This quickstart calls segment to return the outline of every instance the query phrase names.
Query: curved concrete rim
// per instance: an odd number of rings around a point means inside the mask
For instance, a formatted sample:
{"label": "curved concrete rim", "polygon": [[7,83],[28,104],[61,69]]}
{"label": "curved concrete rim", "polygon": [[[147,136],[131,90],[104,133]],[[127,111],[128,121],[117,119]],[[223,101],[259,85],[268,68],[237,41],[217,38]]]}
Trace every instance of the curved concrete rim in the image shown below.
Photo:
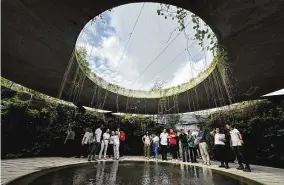
{"label": "curved concrete rim", "polygon": [[[79,34],[86,23],[92,18],[110,8],[124,4],[141,2],[141,0],[126,0],[120,1],[106,0],[95,2],[91,0],[81,1],[69,1],[63,0],[51,1],[47,0],[33,1],[5,0],[1,2],[3,16],[2,25],[1,55],[2,65],[2,76],[17,83],[45,94],[78,104],[78,101],[85,106],[117,112],[141,114],[156,114],[161,112],[158,108],[161,104],[159,98],[138,98],[119,95],[101,87],[87,78],[78,82],[80,84],[79,93],[71,91],[77,69],[75,65],[71,69],[69,75],[65,75],[67,70],[72,52]],[[284,74],[283,55],[284,41],[283,28],[284,16],[283,12],[284,6],[284,1],[269,1],[265,0],[253,1],[244,1],[234,0],[230,1],[194,0],[189,1],[179,0],[171,1],[151,0],[154,2],[171,4],[186,9],[197,15],[209,25],[217,37],[219,42],[226,50],[230,60],[229,83],[221,75],[217,65],[207,78],[191,89],[168,97],[166,102],[161,102],[168,106],[164,109],[169,111],[164,113],[169,114],[198,111],[222,106],[243,101],[257,99],[261,96],[283,88]],[[63,80],[65,85],[62,90]]]}
{"label": "curved concrete rim", "polygon": [[[86,76],[87,77],[93,82],[103,88],[114,93],[125,96],[129,97],[138,98],[156,98],[167,97],[182,93],[191,89],[197,86],[209,76],[215,68],[218,61],[217,59],[213,59],[213,60],[210,64],[205,70],[198,74],[198,76],[194,78],[192,78],[188,81],[181,84],[170,87],[157,90],[150,91],[144,90],[140,90],[124,88],[116,84],[115,84],[108,82],[101,77],[100,77],[95,73],[91,71],[90,73],[86,73],[79,62],[78,63],[79,66]],[[75,52],[76,53],[75,55],[77,59],[77,52]]]}
{"label": "curved concrete rim", "polygon": [[[164,163],[181,165],[196,166],[194,167],[206,168],[217,172],[235,179],[242,178],[244,178],[242,180],[247,183],[252,182],[262,185],[263,185],[267,184],[265,183],[259,179],[249,175],[250,174],[255,173],[253,172],[243,172],[242,174],[238,173],[238,174],[233,172],[235,171],[230,171],[230,169],[225,169],[216,167],[212,165],[210,166],[204,165],[200,163],[189,163],[178,161],[165,161],[159,160],[157,161],[153,159],[148,160],[142,157],[138,159],[124,158],[120,159],[118,162],[120,161],[125,162],[125,161],[134,162],[141,162],[160,163]],[[24,175],[19,176],[1,184],[6,185],[8,185],[16,181],[18,181],[29,177],[30,176],[35,176],[31,179],[35,179],[41,176],[54,171],[65,169],[70,167],[79,166],[90,164],[94,164],[103,162],[112,163],[110,162],[115,162],[115,160],[102,160],[98,161],[94,161],[90,162],[87,161],[77,162],[70,164],[56,166],[46,167],[37,171],[31,172]],[[268,167],[266,168],[270,168],[272,167]],[[247,175],[244,174],[249,174]]]}

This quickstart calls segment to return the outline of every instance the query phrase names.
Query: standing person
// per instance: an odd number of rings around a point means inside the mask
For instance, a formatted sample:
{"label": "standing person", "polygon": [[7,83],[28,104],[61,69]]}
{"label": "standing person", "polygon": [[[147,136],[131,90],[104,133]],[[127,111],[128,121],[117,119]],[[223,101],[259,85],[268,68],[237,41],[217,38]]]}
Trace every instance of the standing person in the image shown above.
{"label": "standing person", "polygon": [[112,155],[113,156],[114,156],[113,153],[114,153],[113,148],[114,139],[115,131],[111,131],[111,133],[108,149],[108,154],[110,159]]}
{"label": "standing person", "polygon": [[114,136],[113,139],[113,144],[114,158],[117,160],[119,160],[120,155],[118,154],[120,154],[119,150],[120,140],[119,135],[119,131],[116,131]]}
{"label": "standing person", "polygon": [[148,159],[150,158],[150,151],[151,139],[149,134],[148,131],[147,131],[145,135],[142,137],[142,141],[144,144],[144,157]]}
{"label": "standing person", "polygon": [[174,129],[170,129],[169,137],[168,135],[170,145],[170,149],[172,156],[172,160],[176,160],[177,162],[177,151],[178,153],[177,149],[178,151],[177,142],[177,134],[172,130]]}
{"label": "standing person", "polygon": [[156,160],[158,160],[158,155],[159,141],[159,137],[157,135],[153,134],[153,144],[154,158]]}
{"label": "standing person", "polygon": [[215,128],[210,134],[214,137],[215,153],[215,158],[221,162],[220,168],[224,168],[229,169],[228,161],[227,158],[228,158],[227,155],[225,142],[226,142],[225,134],[223,134],[221,133],[219,128]]}
{"label": "standing person", "polygon": [[68,129],[66,138],[64,142],[66,150],[65,149],[66,153],[66,157],[70,157],[73,156],[75,148],[75,133],[72,128],[71,125]]}
{"label": "standing person", "polygon": [[183,162],[189,162],[189,156],[188,149],[189,151],[188,144],[187,137],[188,139],[188,137],[184,130],[185,129],[181,129],[181,134],[179,135],[179,139],[181,143],[182,151],[182,156]]}
{"label": "standing person", "polygon": [[[229,131],[231,138],[231,145],[233,148],[235,154],[237,158],[239,165],[238,170],[242,170],[245,172],[251,172],[250,166],[248,161],[245,155],[243,147],[244,142],[243,141],[242,136],[238,130],[239,129],[234,128],[231,124],[227,123],[226,126],[226,127]],[[244,169],[244,164],[246,165]]]}
{"label": "standing person", "polygon": [[196,137],[194,134],[193,136],[190,130],[188,130],[187,140],[188,142],[190,157],[192,163],[197,163],[197,148],[195,144]]}
{"label": "standing person", "polygon": [[199,142],[199,147],[202,158],[205,165],[211,165],[209,156],[207,144],[205,139],[206,135],[201,126],[200,125],[197,127],[198,133],[197,138]]}
{"label": "standing person", "polygon": [[101,160],[101,156],[103,151],[104,151],[104,158],[106,161],[106,153],[107,151],[110,138],[110,133],[109,135],[110,130],[108,128],[104,134],[103,133],[103,138],[101,142],[101,147],[99,155],[99,160]]}
{"label": "standing person", "polygon": [[88,161],[95,160],[95,156],[97,152],[99,145],[100,147],[101,142],[101,138],[103,125],[100,126],[100,127],[95,130],[95,132],[91,146],[90,152],[88,157]]}
{"label": "standing person", "polygon": [[87,156],[88,149],[92,139],[93,135],[93,134],[90,128],[86,128],[85,133],[83,137],[81,143],[81,147],[82,145],[81,150],[79,156],[80,158],[81,156],[82,153],[84,157],[88,157]]}
{"label": "standing person", "polygon": [[125,143],[126,137],[125,133],[122,129],[118,128],[117,131],[119,132],[120,144],[120,149],[119,147],[120,153],[120,157],[124,156],[125,147]]}
{"label": "standing person", "polygon": [[163,131],[160,135],[161,152],[162,154],[162,160],[167,160],[167,154],[168,138],[168,134],[166,129],[163,129]]}

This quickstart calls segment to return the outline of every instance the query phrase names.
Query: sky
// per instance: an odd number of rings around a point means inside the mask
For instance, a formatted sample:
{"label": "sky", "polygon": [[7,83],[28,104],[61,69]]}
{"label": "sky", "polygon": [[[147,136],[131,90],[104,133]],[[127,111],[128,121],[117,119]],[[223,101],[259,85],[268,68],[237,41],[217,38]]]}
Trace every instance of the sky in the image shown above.
{"label": "sky", "polygon": [[[202,49],[193,38],[194,32],[192,28],[193,24],[189,23],[185,30],[189,38],[185,36],[185,32],[174,31],[178,26],[177,20],[167,19],[157,14],[157,10],[161,5],[154,3],[145,3],[144,7],[142,3],[136,3],[120,6],[115,8],[110,11],[103,13],[105,24],[99,19],[87,23],[78,38],[76,46],[86,47],[88,53],[87,60],[92,71],[107,81],[118,85],[125,88],[134,89],[149,90],[153,85],[155,81],[157,81],[164,84],[164,88],[178,85],[187,81],[196,76],[208,67],[213,60],[213,56],[211,52],[203,51]],[[132,31],[140,11],[141,14],[133,32]],[[189,46],[188,52],[184,51]],[[205,41],[206,46],[209,41]]]}

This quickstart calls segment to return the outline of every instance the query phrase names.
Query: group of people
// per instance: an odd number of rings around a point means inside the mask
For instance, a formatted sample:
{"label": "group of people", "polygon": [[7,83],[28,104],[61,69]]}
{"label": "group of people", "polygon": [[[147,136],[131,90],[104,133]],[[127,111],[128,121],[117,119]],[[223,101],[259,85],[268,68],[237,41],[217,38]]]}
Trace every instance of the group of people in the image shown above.
{"label": "group of people", "polygon": [[[190,130],[186,133],[184,129],[181,129],[181,133],[179,135],[170,128],[169,133],[164,128],[159,137],[155,134],[149,135],[148,131],[142,138],[142,142],[144,143],[144,157],[150,159],[150,146],[153,145],[154,158],[158,161],[158,148],[160,148],[162,160],[167,160],[167,152],[169,147],[170,152],[172,156],[172,160],[178,160],[179,141],[181,145],[182,154],[182,158],[183,162],[197,163],[197,155],[199,151],[203,161],[204,165],[211,165],[210,158],[206,141],[206,134],[201,125],[197,127],[198,134],[193,134]],[[230,148],[232,148],[239,164],[238,170],[242,170],[246,172],[250,172],[251,171],[249,163],[244,152],[243,146],[244,142],[243,141],[242,136],[239,131],[230,124],[226,124],[225,128],[229,132],[221,132],[222,128],[217,127],[210,133],[214,138],[214,153],[215,159],[219,160],[222,164],[218,167],[229,169],[229,152]]]}
{"label": "group of people", "polygon": [[[159,136],[155,134],[149,135],[148,131],[142,138],[142,142],[144,143],[144,157],[148,158],[149,160],[150,156],[150,147],[152,144],[153,148],[154,156],[155,160],[158,160],[158,155],[159,155],[158,151],[159,147],[162,155],[162,160],[167,160],[167,155],[168,147],[172,156],[172,160],[178,161],[179,147],[179,141],[181,142],[183,161],[185,162],[191,160],[192,163],[197,163],[197,148],[194,143],[196,138],[195,135],[192,134],[190,130],[189,130],[187,134],[182,128],[181,132],[182,133],[178,136],[176,132],[172,129],[170,129],[168,133],[166,129],[163,129],[162,134],[161,132]],[[189,158],[190,155],[190,160]]]}
{"label": "group of people", "polygon": [[[188,162],[197,163],[197,155],[199,151],[205,165],[211,165],[210,158],[206,141],[206,134],[200,125],[197,128],[198,134],[192,134],[190,130],[187,133],[183,128],[179,135],[172,129],[169,130],[163,129],[159,136],[155,134],[149,135],[148,131],[142,138],[142,142],[144,143],[144,156],[149,159],[150,157],[150,147],[153,146],[154,158],[158,161],[159,151],[159,147],[162,156],[162,160],[167,160],[167,152],[169,148],[173,160],[178,160],[179,147],[182,151],[182,158],[183,162]],[[123,155],[123,151],[125,139],[125,133],[119,129],[112,131],[107,128],[103,134],[103,124],[94,131],[93,133],[91,129],[87,128],[81,142],[81,148],[78,156],[79,158],[83,152],[84,157],[88,157],[88,161],[96,160],[95,156],[98,150],[99,152],[98,159],[106,159],[108,154],[110,159],[112,155],[114,159],[118,160]],[[243,145],[244,144],[241,133],[230,124],[226,124],[225,128],[229,132],[221,131],[224,128],[217,127],[210,133],[214,138],[214,153],[215,159],[219,160],[222,164],[218,167],[229,168],[229,157],[228,151],[232,148],[239,164],[238,170],[242,170],[249,173],[251,171],[249,163],[244,152]],[[64,142],[69,150],[74,144],[75,133],[70,127],[67,136]]]}
{"label": "group of people", "polygon": [[[113,156],[114,159],[119,160],[119,158],[123,155],[123,151],[125,139],[125,133],[118,128],[118,129],[114,131],[110,131],[110,129],[105,129],[105,131],[103,134],[103,125],[99,126],[94,132],[89,128],[85,128],[85,133],[81,141],[81,146],[77,157],[81,157],[82,153],[84,155],[83,156],[88,158],[88,161],[97,160],[96,157],[97,152],[99,151],[98,158],[98,160],[105,159],[107,158],[107,152],[110,159]],[[67,147],[65,148],[72,148],[71,145],[74,141],[75,134],[71,127],[69,128],[66,139],[64,143],[65,143]]]}

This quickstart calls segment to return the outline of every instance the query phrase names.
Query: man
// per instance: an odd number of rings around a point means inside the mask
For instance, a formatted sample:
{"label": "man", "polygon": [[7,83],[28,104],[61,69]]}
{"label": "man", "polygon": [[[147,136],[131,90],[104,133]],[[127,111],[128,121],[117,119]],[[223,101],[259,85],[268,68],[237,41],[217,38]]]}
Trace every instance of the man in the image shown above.
{"label": "man", "polygon": [[[229,130],[231,138],[231,145],[237,158],[239,165],[238,170],[242,170],[245,172],[251,172],[251,170],[247,159],[244,153],[243,145],[244,143],[242,137],[242,136],[238,130],[231,125],[232,124],[227,123],[226,126],[227,129]],[[244,164],[246,165],[244,169]]]}
{"label": "man", "polygon": [[182,156],[183,162],[189,162],[189,158],[188,147],[187,135],[184,130],[185,129],[181,129],[181,135],[180,133],[179,138],[181,142],[182,152]]}
{"label": "man", "polygon": [[90,128],[86,128],[85,131],[85,133],[82,139],[81,144],[82,147],[80,153],[79,158],[83,152],[83,154],[84,158],[88,157],[87,156],[88,149],[90,146],[92,140],[93,134],[91,129]]}
{"label": "man", "polygon": [[121,129],[119,127],[117,130],[119,133],[120,143],[119,148],[120,156],[121,158],[124,154],[124,150],[125,150],[124,146],[126,138],[125,132]]}
{"label": "man", "polygon": [[160,135],[161,152],[162,154],[162,160],[167,160],[167,154],[168,138],[168,134],[166,129],[163,129],[163,131]]}
{"label": "man", "polygon": [[88,157],[88,161],[95,160],[95,156],[100,145],[101,141],[102,131],[103,125],[100,126],[100,127],[96,129],[94,135],[92,143],[92,146]]}
{"label": "man", "polygon": [[174,129],[170,129],[170,132],[168,138],[169,136],[170,149],[172,156],[172,160],[176,160],[176,161],[178,160],[177,157],[178,148],[177,143],[177,134],[172,130]]}
{"label": "man", "polygon": [[197,163],[197,149],[195,144],[196,136],[192,134],[190,130],[188,130],[188,133],[187,138],[189,150],[191,162],[193,163]]}
{"label": "man", "polygon": [[205,138],[205,133],[200,125],[198,126],[197,127],[198,134],[197,137],[199,144],[198,143],[200,150],[201,156],[203,160],[203,163],[206,165],[211,165],[209,156],[207,144]]}

